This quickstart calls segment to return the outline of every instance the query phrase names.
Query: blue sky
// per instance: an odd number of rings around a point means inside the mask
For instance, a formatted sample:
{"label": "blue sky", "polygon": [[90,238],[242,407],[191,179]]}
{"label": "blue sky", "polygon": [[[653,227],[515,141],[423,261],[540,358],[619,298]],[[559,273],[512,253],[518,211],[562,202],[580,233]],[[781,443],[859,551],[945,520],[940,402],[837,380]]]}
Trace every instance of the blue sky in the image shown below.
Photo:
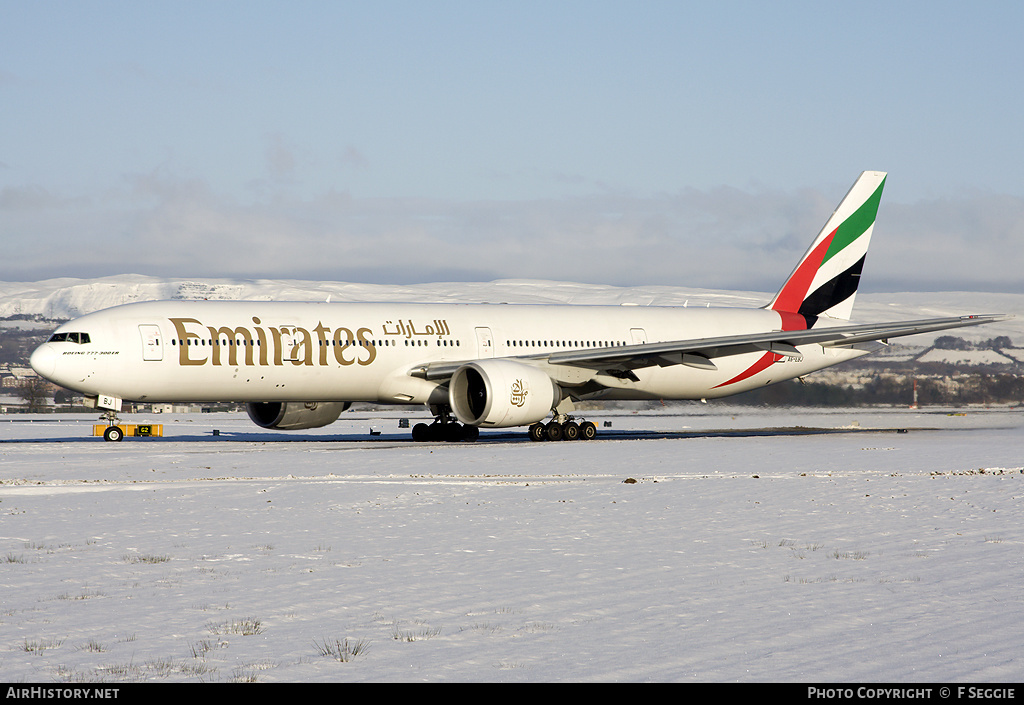
{"label": "blue sky", "polygon": [[781,282],[861,169],[890,172],[863,286],[873,290],[956,289],[1024,291],[1024,104],[1018,81],[1024,72],[1024,3],[869,2],[397,2],[133,2],[0,0],[0,239],[8,253],[0,262],[0,281],[136,273],[170,276],[303,278],[379,282],[540,278],[631,285],[647,283],[771,291]]}

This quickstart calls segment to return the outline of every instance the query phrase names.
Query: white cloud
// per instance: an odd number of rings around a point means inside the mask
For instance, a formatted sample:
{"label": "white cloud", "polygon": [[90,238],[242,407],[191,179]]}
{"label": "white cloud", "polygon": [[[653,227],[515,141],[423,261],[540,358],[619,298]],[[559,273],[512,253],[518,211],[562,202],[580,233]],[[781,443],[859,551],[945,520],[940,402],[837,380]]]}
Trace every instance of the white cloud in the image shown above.
{"label": "white cloud", "polygon": [[[131,272],[167,276],[278,277],[391,283],[509,278],[533,278],[627,285],[652,284],[773,291],[789,273],[841,197],[812,191],[719,188],[643,198],[619,194],[517,201],[456,201],[404,198],[357,198],[344,191],[329,191],[305,200],[268,185],[266,194],[247,203],[217,194],[202,180],[179,179],[159,170],[129,178],[123,191],[91,199],[67,199],[31,186],[0,191],[0,235],[9,250],[0,267],[0,280],[18,281],[57,276],[90,276]],[[954,200],[883,205],[865,271],[866,290],[963,289],[1009,291],[1024,290],[1017,268],[1024,259],[1024,198],[978,194]],[[287,171],[287,150],[283,150],[281,168]]]}

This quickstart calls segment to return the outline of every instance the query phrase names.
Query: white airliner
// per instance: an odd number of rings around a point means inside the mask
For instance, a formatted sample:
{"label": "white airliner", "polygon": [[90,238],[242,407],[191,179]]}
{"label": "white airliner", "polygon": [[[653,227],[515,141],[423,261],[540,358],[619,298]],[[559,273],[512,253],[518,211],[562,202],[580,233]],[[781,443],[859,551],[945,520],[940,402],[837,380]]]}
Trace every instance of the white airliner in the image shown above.
{"label": "white airliner", "polygon": [[428,405],[436,421],[413,427],[414,440],[474,440],[481,429],[527,426],[532,440],[591,439],[597,426],[573,417],[576,402],[588,400],[704,399],[722,397],[798,377],[877,350],[885,339],[1003,320],[1004,315],[975,315],[878,324],[853,324],[849,321],[886,174],[863,172],[774,298],[764,308],[744,309],[633,306],[262,302],[250,301],[165,301],[128,304],[89,314],[59,327],[31,356],[31,366],[42,377],[86,396],[86,404],[109,412],[108,440],[120,440],[122,431],[114,424],[123,399],[139,402],[244,402],[254,423],[268,429],[308,429],[333,423],[354,402]]}

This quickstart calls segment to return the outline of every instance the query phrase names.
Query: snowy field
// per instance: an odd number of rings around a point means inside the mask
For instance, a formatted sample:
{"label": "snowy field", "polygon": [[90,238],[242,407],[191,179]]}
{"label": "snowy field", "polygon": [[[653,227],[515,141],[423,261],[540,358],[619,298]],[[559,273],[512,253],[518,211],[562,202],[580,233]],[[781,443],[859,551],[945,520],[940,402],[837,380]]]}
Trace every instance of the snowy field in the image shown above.
{"label": "snowy field", "polygon": [[414,444],[399,423],[405,412],[349,413],[323,430],[290,434],[259,430],[243,414],[125,415],[127,423],[164,423],[165,437],[109,443],[90,437],[93,416],[0,416],[0,679],[6,682],[189,681],[539,681],[1004,682],[1024,679],[1024,410],[771,410],[694,404],[653,412],[592,414],[601,435],[593,442],[529,443],[523,433],[484,433],[476,444]]}

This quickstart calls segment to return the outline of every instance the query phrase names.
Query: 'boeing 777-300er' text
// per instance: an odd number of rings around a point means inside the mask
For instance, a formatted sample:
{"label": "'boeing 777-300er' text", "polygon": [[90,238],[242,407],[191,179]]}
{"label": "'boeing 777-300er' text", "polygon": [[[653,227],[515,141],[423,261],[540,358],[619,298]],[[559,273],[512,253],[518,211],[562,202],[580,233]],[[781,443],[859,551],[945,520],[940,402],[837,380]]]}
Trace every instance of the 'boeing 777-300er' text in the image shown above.
{"label": "'boeing 777-300er' text", "polygon": [[850,318],[886,175],[871,171],[862,173],[773,299],[761,309],[631,306],[260,302],[254,301],[160,301],[128,304],[92,313],[60,326],[31,356],[31,366],[42,377],[86,396],[86,403],[109,412],[108,441],[121,439],[114,415],[125,399],[140,402],[244,402],[254,423],[269,429],[308,429],[333,423],[353,402],[427,405],[436,420],[413,427],[414,440],[473,440],[482,429],[528,426],[532,440],[588,439],[597,434],[595,424],[574,418],[575,404],[583,400],[704,399],[722,397],[798,377],[874,351],[885,339],[1003,320],[1003,315],[974,315],[878,324],[853,324]]}

